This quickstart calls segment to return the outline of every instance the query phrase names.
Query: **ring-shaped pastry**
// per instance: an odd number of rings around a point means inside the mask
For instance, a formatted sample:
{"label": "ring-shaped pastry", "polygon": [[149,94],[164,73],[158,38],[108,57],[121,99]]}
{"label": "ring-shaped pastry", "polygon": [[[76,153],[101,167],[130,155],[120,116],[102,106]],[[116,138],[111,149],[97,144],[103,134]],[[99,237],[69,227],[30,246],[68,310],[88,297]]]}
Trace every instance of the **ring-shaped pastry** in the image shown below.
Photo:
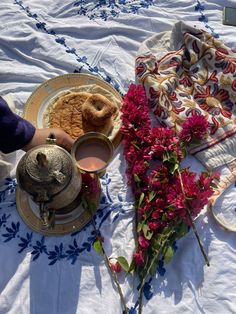
{"label": "ring-shaped pastry", "polygon": [[81,109],[83,117],[92,124],[96,126],[100,126],[104,125],[111,116],[115,113],[116,109],[116,107],[104,96],[100,94],[94,94],[89,97],[86,100],[83,104]]}

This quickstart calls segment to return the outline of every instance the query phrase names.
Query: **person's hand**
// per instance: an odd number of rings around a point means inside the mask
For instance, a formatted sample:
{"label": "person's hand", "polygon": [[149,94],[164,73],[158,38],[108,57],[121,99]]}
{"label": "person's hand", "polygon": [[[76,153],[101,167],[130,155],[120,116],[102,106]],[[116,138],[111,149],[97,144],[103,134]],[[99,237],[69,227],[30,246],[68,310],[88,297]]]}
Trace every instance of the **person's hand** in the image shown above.
{"label": "person's hand", "polygon": [[56,139],[56,144],[64,148],[68,151],[70,151],[74,142],[74,140],[65,132],[62,129],[58,128],[45,128],[43,129],[36,129],[33,137],[29,143],[24,147],[23,148],[24,151],[27,151],[32,148],[39,145],[46,144],[46,138],[50,135],[48,134],[52,133],[55,135]]}

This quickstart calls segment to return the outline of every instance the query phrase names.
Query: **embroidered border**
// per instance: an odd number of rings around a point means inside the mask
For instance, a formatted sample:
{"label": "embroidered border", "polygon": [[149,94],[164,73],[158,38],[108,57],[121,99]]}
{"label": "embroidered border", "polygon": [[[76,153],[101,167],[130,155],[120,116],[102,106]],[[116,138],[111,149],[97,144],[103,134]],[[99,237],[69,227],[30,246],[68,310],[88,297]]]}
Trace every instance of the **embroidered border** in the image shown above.
{"label": "embroidered border", "polygon": [[121,91],[119,84],[116,82],[108,75],[104,71],[100,69],[99,70],[97,66],[91,67],[87,60],[87,56],[79,56],[79,55],[75,48],[71,48],[71,47],[67,45],[66,40],[64,37],[59,37],[61,36],[57,35],[56,31],[52,29],[48,29],[46,23],[41,21],[37,14],[31,12],[30,8],[28,6],[24,6],[23,1],[19,0],[14,0],[14,4],[18,5],[22,10],[24,10],[27,15],[28,16],[36,21],[36,26],[38,29],[43,31],[49,35],[54,36],[55,38],[55,42],[63,46],[64,46],[66,52],[75,56],[76,57],[76,61],[78,62],[80,66],[79,70],[74,71],[79,73],[84,69],[94,74],[98,75],[107,82],[111,84],[118,92],[122,94]]}
{"label": "embroidered border", "polygon": [[[64,46],[66,52],[71,54],[75,56],[77,61],[80,65],[79,69],[74,71],[80,73],[84,69],[94,74],[98,75],[113,86],[118,92],[122,94],[121,89],[118,83],[116,82],[108,75],[104,71],[100,69],[96,66],[95,67],[91,67],[87,60],[87,56],[80,56],[75,48],[68,46],[64,37],[60,37],[56,32],[56,31],[52,29],[48,29],[46,23],[40,20],[37,14],[31,12],[30,8],[24,5],[22,0],[14,0],[14,4],[18,5],[22,10],[26,12],[27,16],[34,19],[36,22],[36,27],[41,30],[50,35],[55,37],[55,42]],[[210,31],[214,37],[218,38],[219,36],[214,30],[208,23],[208,19],[204,13],[205,8],[203,4],[198,0],[197,0],[197,4],[195,7],[195,11],[197,11],[202,15],[199,17],[199,21],[203,22],[206,28],[210,30]],[[136,2],[136,0],[118,0],[118,5],[126,5],[127,3],[131,5],[132,9],[130,9],[131,11],[123,9],[123,13],[138,13],[138,7],[130,4]],[[98,4],[100,7],[104,4],[108,4],[108,6],[112,11],[117,5],[115,0],[107,0],[108,3],[104,0],[99,0]],[[142,0],[139,5],[143,8],[147,8],[151,5],[154,5],[153,0]],[[74,4],[75,6],[85,4],[85,0],[79,0]],[[94,10],[96,6],[92,9]]]}
{"label": "embroidered border", "polygon": [[79,0],[74,3],[74,6],[78,7],[78,11],[77,14],[81,16],[87,16],[90,20],[101,19],[105,21],[110,17],[114,18],[119,17],[120,13],[126,13],[138,14],[140,9],[146,9],[153,5],[154,5],[154,0],[143,0],[139,1],[135,0],[99,0],[94,3],[94,2],[87,3],[89,2],[85,0]]}
{"label": "embroidered border", "polygon": [[[8,208],[16,206],[15,199],[12,201],[7,200],[14,195],[17,185],[15,179],[7,178],[5,181],[5,188],[0,191],[0,237],[2,237],[4,243],[14,240],[17,240],[18,249],[18,253],[22,253],[26,250],[30,251],[32,256],[32,261],[36,261],[41,255],[46,255],[49,261],[48,265],[52,265],[61,260],[67,260],[74,264],[82,253],[86,251],[91,251],[92,245],[96,239],[97,235],[90,221],[82,230],[75,232],[70,235],[73,239],[72,243],[67,246],[62,242],[52,248],[48,248],[47,243],[47,237],[41,236],[39,234],[29,231],[21,235],[21,221],[11,221],[11,214],[1,212]],[[107,173],[105,176],[101,178],[101,183],[103,187],[103,194],[101,198],[100,205],[94,218],[98,231],[102,227],[103,223],[110,217],[113,212],[114,216],[111,222],[113,223],[121,216],[126,214],[125,207],[131,205],[125,202],[124,202],[122,197],[119,193],[115,202],[109,194],[109,185],[111,181]],[[87,240],[80,245],[78,243],[77,235],[85,231],[88,232]],[[4,208],[1,206],[4,201]]]}
{"label": "embroidered border", "polygon": [[215,32],[213,27],[211,27],[208,23],[208,17],[204,14],[205,6],[200,2],[202,1],[197,0],[197,5],[195,7],[195,11],[198,11],[199,12],[201,16],[199,17],[199,21],[203,23],[205,25],[206,29],[210,30],[211,33],[213,37],[218,38],[219,38],[219,34]]}

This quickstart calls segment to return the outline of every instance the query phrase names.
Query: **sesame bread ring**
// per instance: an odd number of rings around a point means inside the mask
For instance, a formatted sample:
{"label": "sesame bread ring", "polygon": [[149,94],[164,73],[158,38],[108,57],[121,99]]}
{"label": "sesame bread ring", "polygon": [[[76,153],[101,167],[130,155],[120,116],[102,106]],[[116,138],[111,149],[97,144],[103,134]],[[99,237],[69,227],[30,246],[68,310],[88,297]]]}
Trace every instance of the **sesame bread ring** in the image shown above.
{"label": "sesame bread ring", "polygon": [[96,126],[101,126],[107,123],[107,122],[116,111],[116,107],[104,96],[100,94],[92,94],[91,96],[86,99],[81,108],[83,117],[92,124]]}

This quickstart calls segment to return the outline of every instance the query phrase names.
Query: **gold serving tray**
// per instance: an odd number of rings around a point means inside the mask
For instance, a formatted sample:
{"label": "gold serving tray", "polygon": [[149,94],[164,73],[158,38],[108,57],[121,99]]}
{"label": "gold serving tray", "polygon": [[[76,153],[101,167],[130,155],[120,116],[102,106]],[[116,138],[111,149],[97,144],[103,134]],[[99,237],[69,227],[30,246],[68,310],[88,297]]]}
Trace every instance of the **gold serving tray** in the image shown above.
{"label": "gold serving tray", "polygon": [[[39,209],[37,204],[33,202],[30,196],[18,186],[16,190],[16,205],[18,212],[25,224],[29,226],[32,230],[43,235],[50,236],[58,236],[68,234],[77,231],[81,230],[85,225],[91,221],[92,217],[89,211],[83,207],[82,200],[82,192],[80,192],[75,202],[77,205],[72,207],[73,209],[72,211],[68,206],[65,210],[56,212],[55,219],[55,226],[51,229],[44,229],[42,222],[39,215]],[[88,201],[93,202],[97,207],[99,206],[101,191],[99,178],[97,176],[97,181],[99,188],[100,192],[89,196],[90,199]]]}

